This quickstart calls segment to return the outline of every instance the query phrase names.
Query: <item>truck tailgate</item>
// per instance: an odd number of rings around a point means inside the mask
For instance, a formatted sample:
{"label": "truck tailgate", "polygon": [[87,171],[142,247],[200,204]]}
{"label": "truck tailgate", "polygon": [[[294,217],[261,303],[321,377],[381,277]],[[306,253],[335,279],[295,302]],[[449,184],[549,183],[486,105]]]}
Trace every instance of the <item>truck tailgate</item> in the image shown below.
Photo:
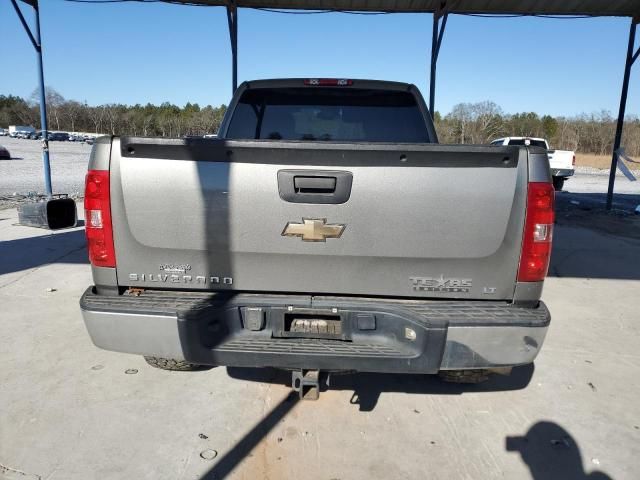
{"label": "truck tailgate", "polygon": [[[390,144],[158,139],[125,137],[114,139],[111,152],[111,201],[118,282],[122,286],[176,289],[223,289],[249,291],[358,294],[410,297],[497,299],[512,299],[516,280],[525,211],[527,180],[527,149],[516,147],[482,147],[417,144]],[[304,185],[290,186],[288,182],[308,171],[310,177],[351,177],[348,199],[342,203],[298,203],[282,198],[284,189],[304,192]],[[290,176],[277,174],[282,171],[294,171]]]}
{"label": "truck tailgate", "polygon": [[551,169],[573,169],[574,153],[575,152],[563,150],[548,150],[547,153]]}

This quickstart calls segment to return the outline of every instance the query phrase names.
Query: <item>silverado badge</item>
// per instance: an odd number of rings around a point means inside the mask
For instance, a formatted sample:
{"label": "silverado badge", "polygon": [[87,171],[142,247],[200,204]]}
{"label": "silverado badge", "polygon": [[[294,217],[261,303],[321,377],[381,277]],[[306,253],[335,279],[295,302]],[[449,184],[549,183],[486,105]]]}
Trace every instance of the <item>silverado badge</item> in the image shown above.
{"label": "silverado badge", "polygon": [[290,236],[301,237],[304,242],[325,242],[327,238],[340,238],[347,225],[340,224],[327,224],[327,219],[318,219],[302,218],[303,223],[298,223],[288,222],[281,235],[284,236]]}

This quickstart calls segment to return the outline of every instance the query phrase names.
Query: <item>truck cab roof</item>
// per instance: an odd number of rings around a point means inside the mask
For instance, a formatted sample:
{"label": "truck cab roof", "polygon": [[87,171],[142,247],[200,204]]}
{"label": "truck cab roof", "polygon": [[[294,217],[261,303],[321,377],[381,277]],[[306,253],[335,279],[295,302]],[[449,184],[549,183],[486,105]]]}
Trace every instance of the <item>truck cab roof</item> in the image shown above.
{"label": "truck cab roof", "polygon": [[243,82],[238,88],[239,93],[242,89],[255,88],[291,88],[309,86],[307,87],[321,86],[325,87],[330,86],[334,86],[337,88],[358,88],[407,91],[418,88],[414,85],[409,83],[368,79],[326,78],[315,78],[287,78],[263,79],[247,81]]}

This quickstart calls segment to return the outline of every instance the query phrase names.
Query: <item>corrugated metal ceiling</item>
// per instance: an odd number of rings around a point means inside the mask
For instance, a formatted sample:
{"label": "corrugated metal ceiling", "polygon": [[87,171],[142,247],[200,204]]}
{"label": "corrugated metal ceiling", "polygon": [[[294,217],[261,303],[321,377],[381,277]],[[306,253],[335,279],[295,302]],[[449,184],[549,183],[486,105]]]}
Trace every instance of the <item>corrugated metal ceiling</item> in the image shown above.
{"label": "corrugated metal ceiling", "polygon": [[[446,9],[451,13],[510,14],[534,14],[620,16],[633,16],[640,17],[640,0],[448,0]],[[236,0],[234,4],[238,7],[284,9],[331,10],[358,11],[421,12],[433,12],[445,1],[439,0]],[[223,6],[229,3],[223,0],[167,0],[173,3],[200,4]]]}
{"label": "corrugated metal ceiling", "polygon": [[[547,15],[583,15],[606,16],[626,16],[640,18],[640,0],[446,0],[377,0],[215,0],[160,0],[168,3],[197,4],[216,6],[224,6],[235,3],[236,7],[309,10],[367,11],[410,12],[433,12],[442,4],[447,4],[447,10],[452,13]],[[22,0],[23,2],[35,6],[35,0]]]}

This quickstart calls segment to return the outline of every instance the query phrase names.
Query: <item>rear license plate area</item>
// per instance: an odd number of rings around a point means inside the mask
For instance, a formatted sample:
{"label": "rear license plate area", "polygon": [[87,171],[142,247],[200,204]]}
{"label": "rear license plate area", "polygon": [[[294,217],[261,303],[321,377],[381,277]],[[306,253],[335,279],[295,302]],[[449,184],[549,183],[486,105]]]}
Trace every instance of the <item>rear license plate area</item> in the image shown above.
{"label": "rear license plate area", "polygon": [[305,338],[349,340],[348,328],[345,328],[346,322],[341,314],[330,311],[321,311],[306,309],[300,309],[292,311],[283,311],[276,317],[273,332],[273,337],[296,338]]}

